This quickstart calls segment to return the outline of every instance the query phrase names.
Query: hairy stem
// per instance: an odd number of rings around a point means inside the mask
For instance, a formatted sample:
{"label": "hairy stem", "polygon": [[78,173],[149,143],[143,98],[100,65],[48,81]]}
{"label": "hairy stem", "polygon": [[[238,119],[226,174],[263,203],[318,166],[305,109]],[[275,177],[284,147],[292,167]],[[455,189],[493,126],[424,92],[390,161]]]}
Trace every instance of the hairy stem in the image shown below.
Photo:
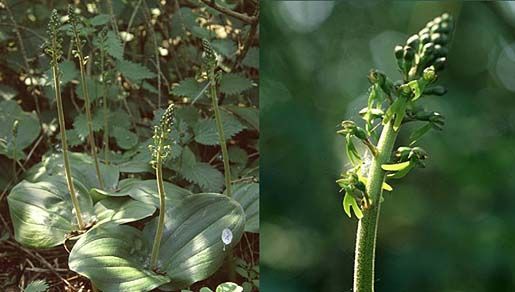
{"label": "hairy stem", "polygon": [[16,169],[17,159],[17,143],[16,141],[17,139],[15,134],[13,137],[13,169],[14,177],[15,181],[18,181],[18,177]]}
{"label": "hairy stem", "polygon": [[90,104],[89,94],[86,81],[85,71],[84,64],[84,59],[80,47],[80,40],[77,35],[75,41],[78,54],[79,63],[81,79],[81,86],[85,102],[85,108],[87,121],[88,133],[88,138],[94,162],[96,172],[100,188],[104,190],[104,183],[101,174],[97,155],[97,151],[95,143],[92,122],[92,118]]}
{"label": "hairy stem", "polygon": [[159,249],[163,232],[164,227],[165,207],[165,193],[163,180],[162,167],[162,151],[163,146],[159,145],[157,150],[156,163],[155,162],[156,176],[159,199],[159,214],[158,223],[154,239],[151,257],[151,269],[157,269],[157,258],[159,253]]}
{"label": "hairy stem", "polygon": [[[65,125],[64,114],[61,95],[60,84],[59,69],[57,65],[53,65],[52,68],[54,82],[54,86],[57,106],[58,112],[58,116],[61,139],[62,143],[62,147],[66,180],[67,182],[68,190],[70,194],[72,202],[75,212],[79,229],[84,229],[84,225],[77,195],[74,188],[68,154],[68,148]],[[54,57],[54,64],[57,64],[57,61]],[[55,43],[53,47],[56,47]]]}
{"label": "hairy stem", "polygon": [[225,138],[221,116],[218,104],[218,100],[216,92],[216,83],[214,69],[211,69],[209,73],[210,83],[210,93],[212,101],[212,105],[214,110],[215,117],[217,129],[219,136],[219,140],[221,148],[224,167],[224,171],[226,188],[226,192],[227,196],[231,197],[231,177],[230,170],[229,157],[226,143]]}
{"label": "hairy stem", "polygon": [[374,270],[375,252],[377,229],[380,211],[380,204],[382,192],[382,187],[385,177],[385,173],[380,166],[387,162],[392,154],[393,148],[398,132],[394,131],[391,121],[383,129],[377,147],[377,155],[374,157],[369,170],[366,188],[369,196],[373,203],[363,210],[363,218],[359,221],[358,225],[356,243],[354,271],[354,292],[370,292],[374,291]]}

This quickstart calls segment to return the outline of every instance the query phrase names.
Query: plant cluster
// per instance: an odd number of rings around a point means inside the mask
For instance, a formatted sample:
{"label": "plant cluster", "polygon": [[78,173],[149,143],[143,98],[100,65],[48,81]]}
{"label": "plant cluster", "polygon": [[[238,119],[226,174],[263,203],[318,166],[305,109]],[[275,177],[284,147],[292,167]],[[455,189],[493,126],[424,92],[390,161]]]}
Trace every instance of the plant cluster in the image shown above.
{"label": "plant cluster", "polygon": [[[71,270],[89,279],[94,287],[106,291],[147,291],[157,288],[167,291],[190,288],[195,283],[209,278],[226,263],[227,271],[221,275],[216,291],[250,291],[259,289],[259,273],[255,269],[251,277],[242,273],[241,265],[256,267],[249,237],[255,239],[258,231],[259,159],[257,144],[259,133],[256,81],[258,70],[256,39],[258,5],[242,5],[203,3],[186,7],[171,7],[145,1],[134,3],[107,1],[95,4],[67,6],[59,1],[51,12],[41,4],[37,10],[14,11],[4,2],[5,13],[12,15],[15,46],[11,53],[24,60],[21,64],[4,63],[0,70],[17,73],[18,80],[1,79],[0,94],[5,100],[0,101],[0,167],[4,160],[11,162],[6,182],[0,181],[5,190],[16,243],[32,249],[46,249],[62,245],[69,249],[68,265]],[[33,27],[48,21],[48,36],[42,36],[40,43],[46,54],[26,49],[32,32],[40,36],[36,29],[18,31],[26,18]],[[5,98],[5,88],[14,94],[9,98]]]}
{"label": "plant cluster", "polygon": [[[364,128],[351,121],[343,121],[337,133],[344,136],[346,140],[346,153],[349,160],[353,165],[351,169],[341,174],[341,178],[336,181],[344,193],[343,208],[346,214],[351,217],[351,209],[359,220],[357,235],[354,277],[354,292],[373,291],[375,246],[377,227],[380,205],[383,200],[383,190],[392,191],[392,187],[387,182],[404,177],[415,167],[425,167],[425,161],[428,157],[427,152],[417,145],[421,137],[431,129],[441,130],[445,121],[441,113],[425,111],[420,104],[424,96],[443,95],[448,91],[441,85],[436,85],[437,73],[443,69],[446,62],[453,25],[452,17],[445,13],[429,22],[416,34],[409,37],[405,44],[396,46],[394,52],[402,79],[394,82],[380,70],[371,70],[368,77],[371,84],[369,91],[368,105],[359,112],[364,121]],[[410,134],[408,146],[401,146],[394,151],[394,146],[398,133],[403,125],[415,122],[423,124]],[[356,139],[365,146],[365,154],[361,154],[355,144]]]}

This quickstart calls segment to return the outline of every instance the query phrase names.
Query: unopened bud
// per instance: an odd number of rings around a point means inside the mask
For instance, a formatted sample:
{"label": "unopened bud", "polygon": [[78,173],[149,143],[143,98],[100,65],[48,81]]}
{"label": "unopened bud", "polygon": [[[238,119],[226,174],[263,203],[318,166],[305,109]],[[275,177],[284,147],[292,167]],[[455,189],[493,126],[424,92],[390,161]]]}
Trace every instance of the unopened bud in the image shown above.
{"label": "unopened bud", "polygon": [[423,75],[423,79],[428,82],[430,83],[435,81],[437,77],[435,71],[435,70],[432,66],[425,69],[424,68]]}
{"label": "unopened bud", "polygon": [[445,57],[441,57],[436,59],[433,65],[436,71],[440,71],[444,69],[445,67],[446,59]]}

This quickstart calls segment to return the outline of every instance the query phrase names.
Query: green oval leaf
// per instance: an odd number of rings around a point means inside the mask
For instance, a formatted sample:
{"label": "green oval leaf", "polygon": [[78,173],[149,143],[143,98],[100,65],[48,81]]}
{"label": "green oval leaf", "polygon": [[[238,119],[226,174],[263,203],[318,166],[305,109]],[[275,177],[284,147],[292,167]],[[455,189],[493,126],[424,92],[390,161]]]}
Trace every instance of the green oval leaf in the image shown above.
{"label": "green oval leaf", "polygon": [[232,198],[241,204],[246,216],[245,230],[246,232],[259,233],[259,183],[251,183],[249,184],[237,184],[233,185],[233,189]]}
{"label": "green oval leaf", "polygon": [[[15,237],[17,241],[24,245],[36,248],[49,248],[63,243],[67,235],[78,228],[75,222],[76,218],[73,212],[73,206],[64,177],[51,177],[47,180],[34,183],[23,181],[14,187],[7,198],[10,212],[14,228]],[[93,221],[93,203],[85,187],[79,182],[75,180],[74,184],[78,193],[79,202],[82,214],[87,224]]]}
{"label": "green oval leaf", "polygon": [[[237,202],[223,195],[217,194],[198,194],[188,196],[172,205],[168,205],[166,210],[165,227],[158,259],[158,273],[152,272],[148,266],[157,218],[152,221],[145,227],[143,232],[128,226],[114,226],[110,224],[103,225],[89,232],[78,241],[70,254],[69,261],[69,268],[76,272],[87,277],[94,282],[97,287],[105,291],[148,291],[166,283],[166,288],[177,289],[187,287],[193,283],[205,279],[214,273],[221,265],[230,248],[238,242],[243,232],[245,219],[243,210]],[[228,227],[233,233],[233,240],[229,247],[225,248],[221,238],[222,231]]]}

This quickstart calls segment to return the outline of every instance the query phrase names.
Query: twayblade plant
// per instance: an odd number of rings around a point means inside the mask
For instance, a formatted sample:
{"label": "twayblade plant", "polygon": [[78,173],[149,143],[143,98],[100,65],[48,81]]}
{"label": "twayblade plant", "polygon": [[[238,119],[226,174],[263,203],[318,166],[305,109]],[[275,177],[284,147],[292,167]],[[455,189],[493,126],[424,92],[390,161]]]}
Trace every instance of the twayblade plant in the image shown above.
{"label": "twayblade plant", "polygon": [[72,43],[74,47],[73,52],[74,56],[78,59],[79,64],[81,81],[80,83],[84,99],[88,133],[88,140],[90,145],[90,149],[94,162],[95,168],[100,188],[104,189],[104,184],[101,174],[97,154],[97,152],[93,130],[93,125],[91,111],[91,107],[86,77],[85,66],[87,61],[83,55],[82,48],[85,44],[85,40],[81,39],[81,25],[79,17],[74,11],[73,5],[68,6],[68,13],[70,25],[70,32],[72,36]]}
{"label": "twayblade plant", "polygon": [[65,174],[68,188],[76,216],[79,229],[84,229],[85,227],[79,203],[75,189],[68,155],[68,149],[64,113],[62,102],[60,84],[60,74],[59,62],[61,59],[63,54],[62,49],[62,41],[63,41],[60,30],[60,18],[56,10],[54,9],[51,14],[48,29],[48,34],[49,38],[46,44],[45,51],[49,56],[53,77],[53,86],[55,91],[55,95],[58,113],[59,126],[61,138],[63,156],[64,162]]}
{"label": "twayblade plant", "polygon": [[[173,149],[174,142],[169,137],[175,122],[174,107],[172,103],[164,112],[158,125],[154,127],[153,143],[149,148],[152,154],[152,165],[156,173],[156,181],[151,183],[151,188],[147,190],[148,181],[130,179],[120,182],[121,189],[118,193],[106,194],[112,196],[124,196],[127,192],[130,196],[158,207],[159,216],[147,224],[142,231],[130,226],[119,226],[111,224],[104,224],[93,229],[80,238],[69,255],[69,268],[89,278],[96,286],[105,291],[149,291],[159,286],[168,291],[187,287],[193,283],[205,279],[218,270],[227,254],[227,248],[231,249],[241,238],[245,225],[245,214],[241,204],[225,195],[211,193],[195,194],[164,181],[162,165]],[[230,233],[230,241],[224,235]]]}
{"label": "twayblade plant", "polygon": [[155,169],[157,186],[159,201],[159,210],[158,224],[157,226],[153,244],[150,264],[152,269],[157,269],[157,258],[159,253],[159,249],[163,233],[165,216],[166,205],[165,203],[166,197],[163,179],[163,172],[162,167],[165,160],[172,151],[169,138],[172,127],[175,123],[174,106],[172,102],[168,107],[163,114],[160,123],[154,127],[153,144],[149,145],[152,155],[152,159],[151,163],[153,168]]}
{"label": "twayblade plant", "polygon": [[[446,94],[446,88],[435,84],[437,77],[436,73],[444,68],[453,26],[452,16],[446,13],[430,21],[419,33],[408,38],[406,44],[395,46],[395,56],[403,79],[393,82],[382,72],[373,69],[369,75],[370,86],[368,104],[360,113],[365,122],[364,129],[352,121],[343,121],[338,132],[346,138],[346,153],[353,167],[341,175],[337,182],[345,194],[343,200],[343,207],[346,214],[351,218],[351,208],[359,220],[357,232],[354,269],[354,292],[370,292],[374,290],[374,266],[377,229],[383,190],[393,191],[385,181],[404,177],[412,168],[425,166],[424,161],[429,156],[422,148],[415,146],[421,137],[431,129],[441,130],[444,122],[443,116],[438,113],[425,111],[417,103],[424,96]],[[410,145],[400,147],[393,152],[395,142],[401,127],[408,122],[420,122],[424,124],[410,135]],[[367,152],[363,157],[354,145],[354,140],[358,140],[366,146]]]}
{"label": "twayblade plant", "polygon": [[218,62],[217,57],[210,43],[205,39],[203,39],[202,42],[204,53],[204,63],[207,74],[209,85],[209,94],[211,99],[215,117],[218,134],[222,153],[222,157],[224,166],[224,172],[226,191],[226,193],[230,198],[231,194],[231,178],[229,158],[225,137],[224,133],[223,124],[218,104],[218,99],[216,91],[217,83],[217,79],[218,79],[216,70],[218,67]]}

